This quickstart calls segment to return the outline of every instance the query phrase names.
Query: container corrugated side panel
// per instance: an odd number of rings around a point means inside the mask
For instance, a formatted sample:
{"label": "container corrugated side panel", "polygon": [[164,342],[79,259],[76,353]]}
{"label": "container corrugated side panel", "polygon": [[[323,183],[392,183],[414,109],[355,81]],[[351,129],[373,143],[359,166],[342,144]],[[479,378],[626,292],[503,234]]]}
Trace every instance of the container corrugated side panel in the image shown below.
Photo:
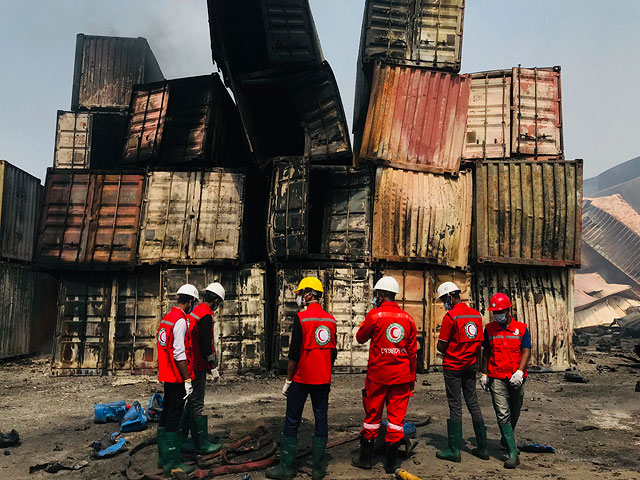
{"label": "container corrugated side panel", "polygon": [[167,112],[167,107],[169,99],[169,90],[168,83],[139,86],[134,89],[131,100],[131,111],[128,122],[124,155],[124,164],[143,165],[154,162],[159,156]]}
{"label": "container corrugated side panel", "polygon": [[473,188],[473,179],[470,171],[462,171],[457,178],[450,178],[445,176],[387,168],[377,168],[373,221],[373,257],[380,260],[421,262],[454,267],[465,267],[468,263],[471,229]]}
{"label": "container corrugated side panel", "polygon": [[479,162],[476,166],[474,221],[474,245],[475,259],[480,262],[506,263],[536,265],[565,266],[579,265],[580,261],[582,182],[582,161],[552,161],[538,162],[521,160],[509,162],[493,161]]}
{"label": "container corrugated side panel", "polygon": [[54,166],[57,168],[75,168],[82,169],[90,167],[91,145],[91,115],[87,112],[72,112],[58,111],[54,160]]}
{"label": "container corrugated side panel", "polygon": [[40,180],[4,160],[0,160],[0,257],[15,260],[30,262],[33,258],[38,223],[42,197]]}
{"label": "container corrugated side panel", "polygon": [[30,353],[34,354],[39,353],[52,353],[54,335],[56,327],[57,315],[57,302],[59,290],[59,281],[54,277],[44,272],[37,272],[37,282],[34,291],[37,295],[34,295],[30,339]]}
{"label": "container corrugated side panel", "polygon": [[286,365],[293,324],[296,314],[299,310],[295,301],[296,296],[293,291],[301,279],[307,276],[315,276],[323,282],[324,294],[321,303],[324,309],[335,317],[337,322],[336,335],[338,354],[335,364],[337,370],[356,373],[365,371],[368,361],[368,344],[360,346],[355,339],[355,335],[361,323],[370,309],[373,292],[373,271],[362,264],[331,264],[295,266],[277,265],[277,291],[275,352],[277,356],[276,361],[282,366]]}
{"label": "container corrugated side panel", "polygon": [[528,268],[505,268],[486,267],[474,269],[472,285],[475,307],[484,317],[485,324],[492,320],[487,308],[491,296],[499,292],[509,295],[513,305],[512,313],[516,320],[527,324],[531,336],[532,348],[531,365],[565,368],[575,363],[572,339],[574,325],[573,282],[574,275],[572,269]]}
{"label": "container corrugated side panel", "polygon": [[33,271],[24,267],[2,262],[0,268],[0,359],[26,355],[30,352],[30,339],[32,304],[35,293],[35,276]]}
{"label": "container corrugated side panel", "polygon": [[150,172],[147,176],[144,206],[142,215],[138,258],[143,263],[157,263],[163,261],[192,264],[206,263],[213,261],[239,261],[241,253],[240,248],[244,203],[244,192],[245,178],[243,174],[229,172],[219,169],[205,172]]}
{"label": "container corrugated side panel", "polygon": [[359,154],[361,158],[389,166],[440,173],[458,173],[465,139],[470,85],[470,76],[450,74],[415,68],[377,65],[374,74],[373,86]]}

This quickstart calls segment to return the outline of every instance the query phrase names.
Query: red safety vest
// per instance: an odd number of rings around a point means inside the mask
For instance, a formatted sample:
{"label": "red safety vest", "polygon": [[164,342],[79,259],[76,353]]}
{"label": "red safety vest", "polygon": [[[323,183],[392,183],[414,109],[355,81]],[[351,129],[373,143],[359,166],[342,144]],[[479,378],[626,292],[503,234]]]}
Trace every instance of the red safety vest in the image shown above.
{"label": "red safety vest", "polygon": [[[518,370],[522,354],[521,349],[522,338],[527,328],[526,324],[521,322],[516,321],[511,316],[511,320],[507,328],[501,327],[499,323],[494,321],[486,325],[486,339],[489,343],[491,351],[488,364],[488,376],[493,378],[508,379]],[[526,379],[527,373],[525,368],[524,376]]]}
{"label": "red safety vest", "polygon": [[297,383],[316,385],[331,384],[332,350],[336,348],[336,321],[334,317],[323,310],[319,303],[311,303],[305,310],[297,314],[302,326],[302,341],[300,357],[293,379]]}
{"label": "red safety vest", "polygon": [[189,336],[191,341],[192,353],[192,361],[194,371],[210,371],[211,368],[207,359],[202,354],[199,339],[199,323],[200,319],[208,315],[212,316],[211,333],[211,345],[212,353],[215,353],[213,333],[213,312],[209,306],[206,303],[202,302],[195,307],[191,313],[187,315],[189,322]]}
{"label": "red safety vest", "polygon": [[[177,307],[173,307],[171,311],[161,320],[158,330],[157,339],[158,363],[158,376],[160,382],[173,383],[181,383],[184,381],[177,367],[174,357],[174,350],[173,346],[174,336],[173,330],[176,322],[180,319],[184,318],[187,324],[187,333],[189,326],[189,322],[183,310]],[[187,367],[190,378],[194,378],[191,361],[192,356],[190,336],[186,333],[184,342],[187,359]]]}
{"label": "red safety vest", "polygon": [[440,339],[447,341],[448,343],[447,349],[443,357],[443,368],[451,370],[463,370],[472,366],[476,363],[482,340],[483,340],[482,317],[479,312],[463,303],[458,303],[446,314],[441,332]]}

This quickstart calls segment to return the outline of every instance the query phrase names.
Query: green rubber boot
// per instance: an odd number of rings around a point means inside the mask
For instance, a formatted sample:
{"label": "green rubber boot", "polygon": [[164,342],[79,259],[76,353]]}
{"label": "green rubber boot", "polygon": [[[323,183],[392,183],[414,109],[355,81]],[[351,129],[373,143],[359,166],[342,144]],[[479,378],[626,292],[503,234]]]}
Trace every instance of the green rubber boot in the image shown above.
{"label": "green rubber boot", "polygon": [[293,437],[287,437],[282,435],[280,443],[280,461],[278,465],[267,469],[265,473],[267,478],[282,480],[290,480],[293,476],[293,462],[296,452],[297,442],[297,438]]}
{"label": "green rubber boot", "polygon": [[460,450],[462,443],[462,422],[447,419],[448,441],[448,449],[439,451],[436,452],[436,457],[443,460],[447,460],[455,462],[461,462]]}
{"label": "green rubber boot", "polygon": [[[163,461],[160,448],[158,448],[158,454],[157,467],[160,469],[164,468],[163,467]],[[159,439],[162,433],[165,431],[165,427],[160,427],[160,425],[157,429],[157,442],[158,446],[160,443]]]}
{"label": "green rubber boot", "polygon": [[[184,407],[180,421],[179,425],[179,429],[181,433],[182,444],[181,447],[182,451],[190,453],[195,452],[195,448],[193,440],[189,438],[190,424],[190,418],[189,411]],[[193,438],[193,431],[192,436]]]}
{"label": "green rubber boot", "polygon": [[473,426],[476,438],[476,443],[477,447],[472,449],[471,453],[475,456],[481,459],[485,460],[489,460],[489,455],[487,447],[487,443],[486,428],[483,420],[479,421],[473,422]]}
{"label": "green rubber boot", "polygon": [[181,454],[181,449],[182,437],[180,431],[172,432],[163,431],[158,433],[158,444],[159,454],[163,462],[163,471],[165,475],[169,475],[172,470],[179,469],[187,474],[191,473],[195,470],[195,466],[192,466],[182,463]]}
{"label": "green rubber boot", "polygon": [[196,418],[191,418],[190,427],[192,437],[196,452],[202,455],[216,453],[222,449],[222,445],[209,442],[208,431],[208,417],[204,415],[201,415]]}
{"label": "green rubber boot", "polygon": [[519,463],[518,452],[512,427],[510,423],[506,423],[508,424],[500,425],[500,429],[507,445],[508,451],[508,459],[504,463],[504,468],[511,469],[515,469]]}
{"label": "green rubber boot", "polygon": [[325,451],[328,439],[326,438],[321,438],[313,437],[312,444],[312,462],[313,466],[312,473],[312,480],[321,480],[326,474],[326,468],[324,463]]}

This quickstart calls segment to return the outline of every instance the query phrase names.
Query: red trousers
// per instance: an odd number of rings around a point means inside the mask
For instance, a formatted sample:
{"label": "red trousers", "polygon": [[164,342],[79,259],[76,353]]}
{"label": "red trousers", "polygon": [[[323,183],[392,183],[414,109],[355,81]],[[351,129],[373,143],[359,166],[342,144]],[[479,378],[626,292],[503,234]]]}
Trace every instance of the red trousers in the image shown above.
{"label": "red trousers", "polygon": [[386,403],[388,423],[386,431],[385,441],[389,443],[396,443],[404,438],[403,426],[409,399],[412,395],[409,383],[394,385],[385,385],[376,383],[371,381],[367,378],[365,381],[365,388],[363,391],[363,404],[365,411],[365,417],[363,427],[360,434],[366,439],[371,440],[376,438],[381,424],[383,409]]}

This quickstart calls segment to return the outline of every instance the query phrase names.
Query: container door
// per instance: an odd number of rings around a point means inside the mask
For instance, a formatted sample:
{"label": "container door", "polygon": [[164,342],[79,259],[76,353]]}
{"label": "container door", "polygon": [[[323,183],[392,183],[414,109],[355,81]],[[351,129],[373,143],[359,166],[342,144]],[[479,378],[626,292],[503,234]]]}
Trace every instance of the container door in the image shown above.
{"label": "container door", "polygon": [[411,47],[411,59],[422,64],[430,64],[435,68],[441,68],[457,72],[460,68],[463,30],[464,6],[464,0],[416,0],[415,11],[414,29]]}
{"label": "container door", "polygon": [[58,111],[54,165],[57,168],[75,168],[82,169],[91,167],[90,160],[91,153],[90,149],[91,141],[91,115],[87,112],[82,113]]}
{"label": "container door", "polygon": [[308,251],[308,186],[309,170],[308,161],[300,156],[279,162],[274,168],[270,206],[268,230],[268,252],[271,258],[282,258],[305,255]]}
{"label": "container door", "polygon": [[364,43],[361,54],[366,62],[372,61],[377,58],[403,60],[408,59],[412,37],[412,15],[414,7],[413,0],[368,0],[365,13],[366,29],[363,35]]}
{"label": "container door", "polygon": [[167,82],[161,84],[147,87],[143,86],[135,89],[132,95],[132,110],[127,128],[126,141],[124,156],[124,163],[141,165],[152,164],[159,158],[164,129],[169,97],[169,88]]}

